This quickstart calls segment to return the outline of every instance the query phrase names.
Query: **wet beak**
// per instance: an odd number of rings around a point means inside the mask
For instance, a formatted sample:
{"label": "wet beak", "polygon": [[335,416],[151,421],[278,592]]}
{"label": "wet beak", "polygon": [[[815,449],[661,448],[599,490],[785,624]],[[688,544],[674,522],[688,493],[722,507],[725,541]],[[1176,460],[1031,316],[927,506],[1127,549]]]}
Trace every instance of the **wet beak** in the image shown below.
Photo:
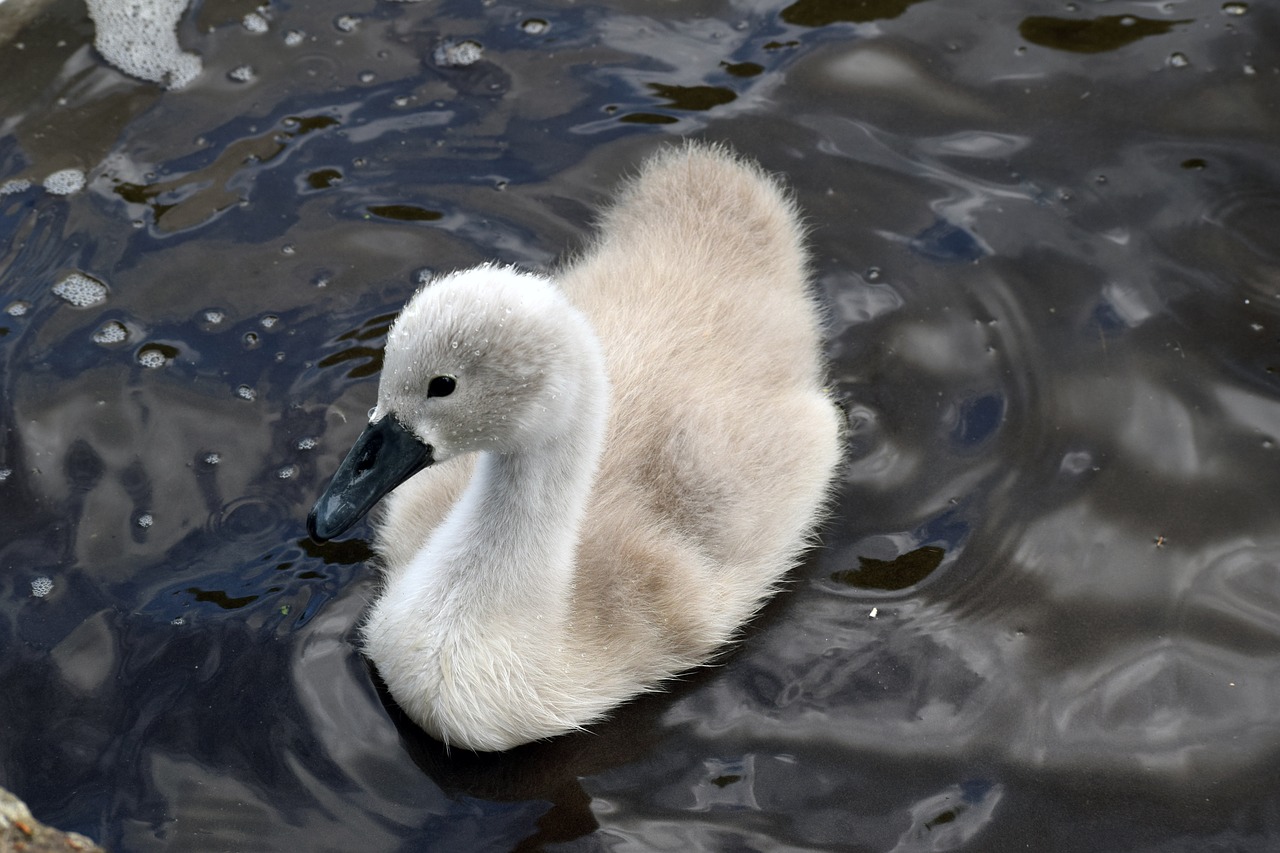
{"label": "wet beak", "polygon": [[391,416],[385,416],[380,420],[366,427],[333,476],[326,490],[318,500],[308,516],[308,532],[315,541],[323,542],[341,535],[357,522],[384,496],[419,471],[433,463],[432,448],[421,441]]}

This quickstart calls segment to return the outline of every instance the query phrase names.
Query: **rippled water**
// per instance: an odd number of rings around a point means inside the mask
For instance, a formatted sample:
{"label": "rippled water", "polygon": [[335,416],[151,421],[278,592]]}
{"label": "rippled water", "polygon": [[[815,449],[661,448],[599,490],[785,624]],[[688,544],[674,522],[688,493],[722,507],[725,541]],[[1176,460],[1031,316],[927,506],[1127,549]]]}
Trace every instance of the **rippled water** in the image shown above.
{"label": "rippled water", "polygon": [[[188,88],[171,91],[121,75],[100,60],[81,4],[52,0],[21,27],[0,27],[0,780],[45,820],[124,850],[655,849],[856,850],[1270,850],[1280,841],[1280,322],[1280,12],[1264,3],[1002,3],[991,0],[508,4],[504,2],[268,4],[261,33],[250,3],[206,2],[185,17],[178,38],[205,68]],[[494,258],[537,268],[579,243],[615,180],[661,142],[686,134],[726,141],[787,176],[810,220],[817,285],[830,308],[832,380],[850,423],[842,489],[823,542],[721,667],[699,672],[583,734],[497,756],[447,755],[384,702],[350,639],[373,582],[361,538],[318,546],[305,538],[304,515],[371,407],[387,324],[423,274]],[[67,168],[85,173],[85,188],[60,196],[43,182]]]}

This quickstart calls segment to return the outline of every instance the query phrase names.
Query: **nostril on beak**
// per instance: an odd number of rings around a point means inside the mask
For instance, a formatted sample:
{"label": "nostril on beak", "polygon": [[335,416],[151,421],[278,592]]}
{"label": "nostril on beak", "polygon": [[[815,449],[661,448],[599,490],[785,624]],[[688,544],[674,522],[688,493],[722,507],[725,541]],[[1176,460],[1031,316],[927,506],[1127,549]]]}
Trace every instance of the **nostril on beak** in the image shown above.
{"label": "nostril on beak", "polygon": [[382,439],[379,434],[371,440],[357,459],[354,469],[355,475],[360,475],[372,469],[376,464],[379,453],[382,443]]}

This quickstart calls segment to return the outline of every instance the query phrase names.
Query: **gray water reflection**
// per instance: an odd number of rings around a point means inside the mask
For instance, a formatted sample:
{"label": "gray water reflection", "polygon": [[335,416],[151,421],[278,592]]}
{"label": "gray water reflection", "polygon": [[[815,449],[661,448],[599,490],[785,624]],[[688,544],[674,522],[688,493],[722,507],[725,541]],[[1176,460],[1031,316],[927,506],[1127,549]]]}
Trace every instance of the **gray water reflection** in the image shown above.
{"label": "gray water reflection", "polygon": [[[0,405],[0,779],[48,820],[124,849],[566,849],[1265,850],[1275,847],[1280,668],[1280,287],[1276,11],[1193,1],[1093,11],[977,2],[840,4],[707,2],[662,9],[636,3],[268,5],[269,32],[249,33],[235,4],[203,3],[178,35],[206,69],[186,90],[166,92],[113,71],[96,55],[82,5],[52,0],[12,38],[0,19],[0,179],[32,182],[0,197],[0,308]],[[810,220],[816,284],[830,310],[831,383],[849,418],[844,478],[821,546],[721,663],[628,706],[591,732],[493,757],[444,753],[390,708],[351,640],[372,583],[362,542],[317,546],[303,537],[304,512],[370,408],[386,324],[423,274],[494,258],[540,268],[579,245],[609,187],[657,144],[687,133],[726,141],[787,176]],[[75,269],[108,283],[105,303],[76,309],[51,290]],[[43,193],[40,181],[63,167],[86,170],[87,188],[67,198]],[[484,45],[474,66],[441,68],[436,47],[468,38]],[[242,64],[255,70],[248,84],[226,76]],[[124,340],[94,341],[108,325]]]}

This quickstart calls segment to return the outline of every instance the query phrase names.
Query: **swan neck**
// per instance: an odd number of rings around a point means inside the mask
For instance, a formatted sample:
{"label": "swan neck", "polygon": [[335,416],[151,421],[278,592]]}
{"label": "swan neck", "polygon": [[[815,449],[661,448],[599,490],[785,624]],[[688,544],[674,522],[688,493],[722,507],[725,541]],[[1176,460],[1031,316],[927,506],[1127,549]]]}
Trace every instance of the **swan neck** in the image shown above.
{"label": "swan neck", "polygon": [[459,548],[448,561],[452,569],[446,582],[456,591],[469,586],[478,594],[465,599],[485,602],[486,609],[516,613],[537,613],[544,617],[567,609],[573,578],[577,545],[604,443],[608,387],[598,347],[592,347],[574,400],[560,430],[536,444],[506,453],[492,451],[481,454],[471,481],[447,522],[437,532]]}

